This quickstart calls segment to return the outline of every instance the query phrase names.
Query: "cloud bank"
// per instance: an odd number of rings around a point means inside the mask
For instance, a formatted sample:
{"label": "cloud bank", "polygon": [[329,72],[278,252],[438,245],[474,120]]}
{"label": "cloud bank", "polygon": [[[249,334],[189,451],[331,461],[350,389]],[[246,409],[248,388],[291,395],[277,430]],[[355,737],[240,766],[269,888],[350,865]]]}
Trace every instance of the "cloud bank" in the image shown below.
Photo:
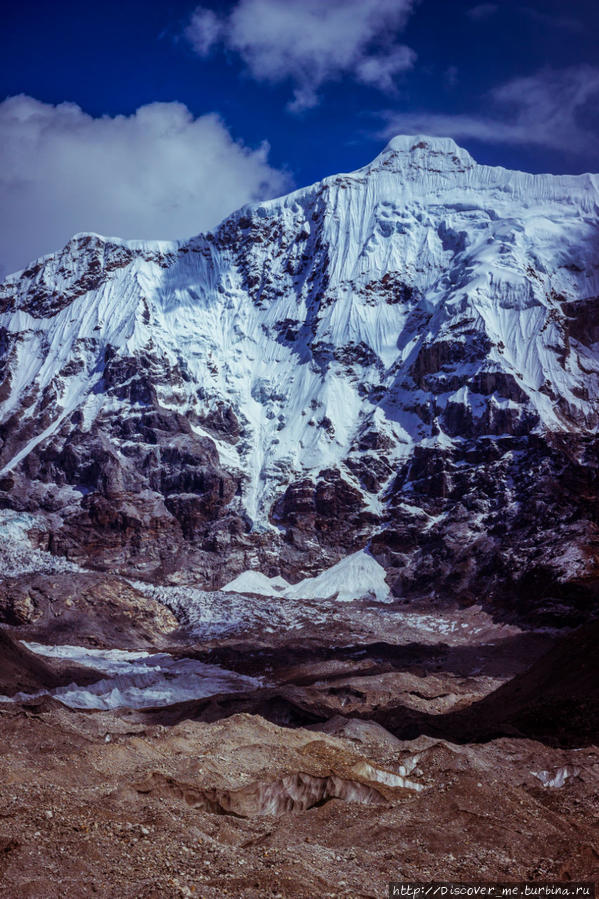
{"label": "cloud bank", "polygon": [[141,107],[131,116],[93,118],[71,102],[53,106],[20,94],[0,103],[0,267],[5,273],[19,269],[38,256],[61,247],[77,231],[91,231],[128,238],[175,238],[189,236],[213,227],[229,212],[249,201],[280,194],[290,187],[287,176],[268,165],[268,145],[253,150],[234,140],[217,114],[195,117],[181,103],[154,103]]}
{"label": "cloud bank", "polygon": [[387,123],[380,136],[389,137],[399,133],[426,133],[491,143],[539,146],[569,154],[580,156],[593,151],[597,145],[597,118],[593,113],[599,99],[599,67],[583,65],[560,70],[544,70],[527,77],[513,79],[492,90],[489,97],[492,111],[490,115],[442,114],[425,112],[398,112],[388,111],[383,115]]}
{"label": "cloud bank", "polygon": [[285,0],[238,0],[229,15],[220,17],[206,7],[196,7],[184,34],[199,56],[206,56],[219,44],[240,56],[254,79],[271,84],[290,81],[293,87],[293,99],[288,106],[293,112],[316,106],[319,102],[318,91],[327,82],[350,76],[358,82],[387,92],[394,91],[394,78],[414,65],[416,53],[397,41],[397,34],[404,26],[417,0]]}

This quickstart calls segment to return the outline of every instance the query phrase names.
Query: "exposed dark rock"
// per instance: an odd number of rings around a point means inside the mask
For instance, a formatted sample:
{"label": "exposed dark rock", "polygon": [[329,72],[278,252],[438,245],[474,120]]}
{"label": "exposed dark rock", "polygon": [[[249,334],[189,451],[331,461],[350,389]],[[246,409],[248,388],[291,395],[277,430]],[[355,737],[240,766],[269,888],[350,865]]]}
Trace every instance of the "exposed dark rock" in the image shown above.
{"label": "exposed dark rock", "polygon": [[49,317],[57,314],[79,296],[97,289],[112,271],[129,265],[135,254],[126,246],[105,241],[93,235],[82,235],[71,240],[57,257],[57,269],[64,283],[62,290],[58,293],[52,282],[53,271],[49,271],[41,260],[22,272],[21,283],[25,289],[20,288],[19,292],[0,289],[0,311],[7,311],[17,308],[22,308],[35,318]]}
{"label": "exposed dark rock", "polygon": [[376,516],[366,510],[364,499],[361,493],[344,480],[337,470],[323,470],[316,483],[308,478],[291,484],[273,507],[272,517],[278,524],[287,528],[287,540],[298,546],[298,536],[303,534],[304,540],[312,534],[326,545],[348,549],[352,547],[359,548],[360,541],[364,546],[367,539],[368,528],[376,521]]}
{"label": "exposed dark rock", "polygon": [[476,333],[462,335],[460,339],[449,340],[441,339],[429,344],[424,344],[420,350],[412,366],[412,374],[417,386],[427,390],[427,376],[438,373],[444,366],[462,365],[472,362],[482,362],[488,354],[491,344],[486,335],[475,332]]}
{"label": "exposed dark rock", "polygon": [[[66,685],[75,681],[83,685],[92,683],[100,678],[97,673],[76,664],[58,663],[44,660],[27,649],[5,629],[0,626],[0,695],[11,696],[18,692],[31,693],[40,690]],[[0,846],[0,852],[8,850]]]}
{"label": "exposed dark rock", "polygon": [[358,479],[363,487],[370,492],[374,493],[378,493],[384,484],[393,473],[392,467],[383,456],[377,456],[370,454],[366,454],[357,458],[350,458],[346,461],[346,465]]}
{"label": "exposed dark rock", "polygon": [[216,407],[204,414],[198,415],[197,422],[216,437],[225,440],[230,443],[236,443],[241,433],[241,427],[237,417],[232,408],[224,403],[217,403]]}

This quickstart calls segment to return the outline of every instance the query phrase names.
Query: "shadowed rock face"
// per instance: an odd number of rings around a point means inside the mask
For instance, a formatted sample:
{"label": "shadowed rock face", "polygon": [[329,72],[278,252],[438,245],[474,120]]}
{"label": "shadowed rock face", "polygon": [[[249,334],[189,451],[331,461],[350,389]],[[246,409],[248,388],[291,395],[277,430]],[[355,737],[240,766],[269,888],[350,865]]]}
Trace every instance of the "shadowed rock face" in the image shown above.
{"label": "shadowed rock face", "polygon": [[394,596],[459,599],[464,605],[481,596],[500,614],[527,614],[536,622],[577,621],[596,604],[599,389],[596,185],[591,179],[525,175],[478,166],[466,153],[445,140],[400,138],[366,168],[234,214],[214,232],[183,244],[127,243],[82,235],[0,285],[0,506],[39,515],[39,545],[87,565],[153,580],[192,579],[212,589],[250,567],[297,582],[367,544],[385,569]]}
{"label": "shadowed rock face", "polygon": [[390,708],[375,712],[373,717],[398,737],[409,739],[423,733],[461,743],[484,742],[506,736],[538,740],[548,745],[575,748],[595,745],[599,739],[599,666],[596,649],[599,632],[599,622],[595,620],[560,639],[527,670],[517,675],[481,700],[461,709],[442,715],[421,714],[405,707]]}
{"label": "shadowed rock face", "polygon": [[167,634],[177,627],[177,619],[164,605],[144,595],[125,580],[109,573],[88,572],[72,570],[5,577],[0,585],[0,622],[15,628],[27,640],[45,643],[75,643],[91,647],[114,646],[137,648],[160,645]]}
{"label": "shadowed rock face", "polygon": [[[595,438],[573,438],[567,446],[561,441],[546,442],[534,434],[524,439],[504,438],[495,442],[487,438],[465,448],[440,453],[432,449],[416,450],[413,459],[398,472],[391,490],[392,524],[372,538],[372,551],[376,558],[398,577],[392,587],[397,596],[415,591],[438,592],[446,588],[466,602],[474,600],[482,587],[489,600],[527,610],[539,625],[552,623],[552,607],[557,621],[569,603],[589,612],[596,604],[597,588],[593,562],[584,572],[597,537],[597,475]],[[402,508],[406,491],[417,498],[422,509],[437,519],[430,527],[428,517],[417,518]],[[569,554],[581,576],[558,576],[560,559]]]}
{"label": "shadowed rock face", "polygon": [[[215,443],[208,437],[195,434],[186,418],[175,412],[150,405],[129,416],[113,415],[98,419],[90,432],[81,432],[76,419],[66,439],[54,439],[32,450],[25,458],[19,471],[9,477],[11,506],[27,511],[62,509],[62,528],[44,538],[52,551],[107,568],[113,566],[134,568],[138,563],[150,570],[176,552],[179,545],[189,543],[191,548],[214,540],[215,528],[241,534],[248,528],[242,519],[229,511],[231,501],[239,487],[239,480],[221,468]],[[131,384],[130,369],[126,369],[127,381]]]}
{"label": "shadowed rock face", "polygon": [[18,692],[33,693],[39,690],[48,689],[68,684],[76,680],[82,684],[91,684],[100,677],[97,673],[76,664],[63,662],[57,663],[46,661],[28,650],[23,645],[4,629],[0,628],[0,694],[11,696]]}
{"label": "shadowed rock face", "polygon": [[275,522],[285,529],[285,538],[288,543],[300,549],[316,538],[319,543],[333,547],[339,551],[352,552],[364,545],[370,536],[372,526],[378,524],[378,517],[366,509],[362,493],[342,478],[337,470],[321,471],[316,484],[307,479],[292,483],[273,507],[272,517]]}

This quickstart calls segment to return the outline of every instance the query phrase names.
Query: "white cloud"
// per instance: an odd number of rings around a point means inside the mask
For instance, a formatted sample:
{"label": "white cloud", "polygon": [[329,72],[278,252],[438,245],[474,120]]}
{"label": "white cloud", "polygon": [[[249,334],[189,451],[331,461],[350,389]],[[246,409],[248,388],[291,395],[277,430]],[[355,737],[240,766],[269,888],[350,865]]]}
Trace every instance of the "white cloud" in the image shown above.
{"label": "white cloud", "polygon": [[185,31],[185,35],[191,43],[195,51],[201,56],[207,56],[215,44],[221,40],[223,28],[221,21],[215,13],[211,10],[206,8],[198,7],[194,12]]}
{"label": "white cloud", "polygon": [[384,55],[378,55],[365,58],[359,62],[356,68],[356,78],[361,82],[378,88],[383,91],[392,92],[395,88],[393,79],[395,75],[412,67],[416,58],[415,52],[406,46],[399,46],[393,48],[390,52]]}
{"label": "white cloud", "polygon": [[268,165],[268,145],[252,150],[234,140],[221,120],[214,113],[196,118],[180,103],[155,103],[141,107],[131,116],[92,118],[71,102],[53,106],[20,94],[0,103],[0,264],[6,272],[24,266],[35,257],[61,247],[76,231],[91,231],[128,238],[176,238],[192,235],[216,225],[229,212],[249,201],[279,194],[289,187],[288,178]]}
{"label": "white cloud", "polygon": [[212,10],[202,7],[196,9],[185,31],[185,35],[199,54],[204,56],[219,41],[239,55],[255,80],[273,83],[291,81],[295,96],[289,107],[295,111],[318,105],[318,89],[327,82],[348,75],[360,82],[384,91],[393,91],[395,75],[412,68],[416,53],[397,41],[397,34],[404,26],[417,0],[288,0],[239,0],[228,16],[218,19]]}
{"label": "white cloud", "polygon": [[543,70],[531,76],[514,79],[494,89],[490,94],[492,113],[487,115],[451,114],[440,114],[424,112],[385,112],[387,123],[381,135],[387,137],[400,133],[424,133],[478,140],[482,142],[541,146],[570,154],[584,155],[596,149],[598,137],[596,128],[591,127],[591,112],[599,99],[599,67],[583,65],[560,70]]}

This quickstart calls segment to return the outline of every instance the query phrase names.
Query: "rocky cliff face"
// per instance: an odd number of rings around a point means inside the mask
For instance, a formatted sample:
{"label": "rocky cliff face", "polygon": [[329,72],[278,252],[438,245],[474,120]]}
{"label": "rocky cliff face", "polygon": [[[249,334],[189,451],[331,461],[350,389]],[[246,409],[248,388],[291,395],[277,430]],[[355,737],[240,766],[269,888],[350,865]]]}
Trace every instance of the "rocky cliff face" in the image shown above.
{"label": "rocky cliff face", "polygon": [[296,581],[367,545],[384,568],[393,594],[505,603],[546,619],[593,603],[597,573],[599,373],[599,177],[534,176],[480,165],[448,139],[399,136],[366,168],[237,212],[210,233],[183,243],[129,242],[79,234],[59,253],[39,260],[0,286],[0,504],[37,515],[39,545],[88,565],[158,581],[198,583],[215,588],[249,567]]}

